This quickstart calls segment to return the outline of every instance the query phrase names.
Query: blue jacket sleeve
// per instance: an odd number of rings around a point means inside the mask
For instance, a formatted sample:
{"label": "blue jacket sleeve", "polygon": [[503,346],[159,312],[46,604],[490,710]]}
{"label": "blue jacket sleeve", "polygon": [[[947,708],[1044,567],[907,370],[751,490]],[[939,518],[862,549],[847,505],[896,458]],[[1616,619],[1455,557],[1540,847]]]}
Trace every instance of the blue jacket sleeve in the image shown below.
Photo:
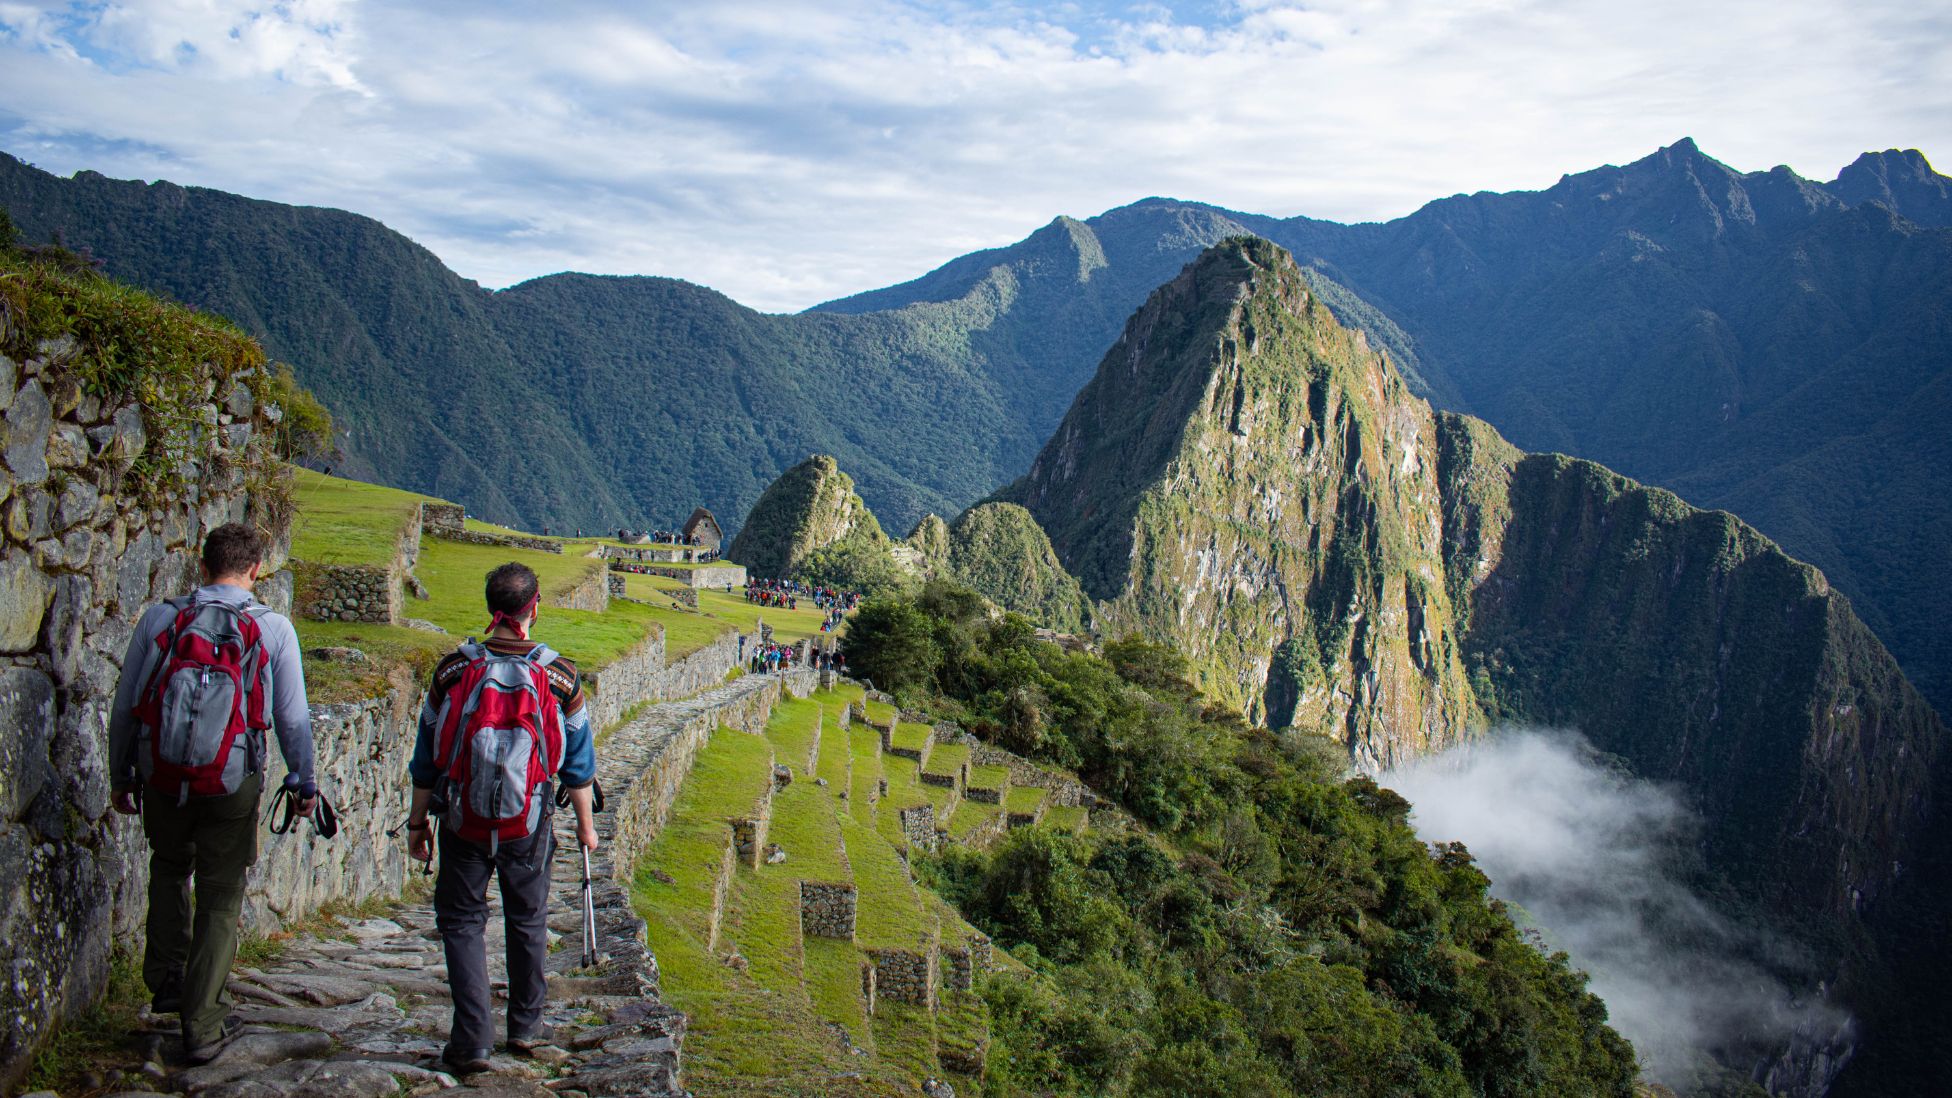
{"label": "blue jacket sleeve", "polygon": [[593,734],[589,720],[587,706],[582,706],[565,719],[565,747],[563,763],[558,773],[559,782],[566,788],[580,788],[590,785],[596,778],[596,763]]}

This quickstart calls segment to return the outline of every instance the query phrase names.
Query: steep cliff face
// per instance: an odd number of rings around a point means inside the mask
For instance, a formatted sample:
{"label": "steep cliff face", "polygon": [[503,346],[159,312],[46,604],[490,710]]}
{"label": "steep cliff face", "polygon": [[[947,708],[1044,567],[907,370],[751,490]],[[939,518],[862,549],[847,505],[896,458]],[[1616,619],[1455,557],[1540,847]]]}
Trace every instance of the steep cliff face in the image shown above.
{"label": "steep cliff face", "polygon": [[1340,327],[1284,251],[1263,241],[1241,237],[1213,248],[1164,287],[1136,314],[1027,476],[998,495],[1024,505],[1047,530],[1060,558],[1100,601],[1100,625],[1110,635],[1136,630],[1175,641],[1198,662],[1205,689],[1266,723],[1321,729],[1347,742],[1357,758],[1376,766],[1447,743],[1466,732],[1476,718],[1443,574],[1434,420],[1363,336]]}
{"label": "steep cliff face", "polygon": [[791,575],[814,551],[851,541],[881,547],[890,541],[857,492],[852,478],[840,470],[833,456],[814,455],[785,472],[765,489],[724,556],[747,567],[753,577],[781,577]]}
{"label": "steep cliff face", "polygon": [[1519,452],[1482,421],[1433,411],[1409,393],[1389,362],[1335,323],[1284,251],[1259,241],[1231,240],[1206,252],[1137,312],[1026,477],[998,495],[1025,505],[1094,597],[1104,632],[1138,631],[1179,644],[1201,662],[1206,688],[1268,723],[1329,731],[1364,765],[1385,765],[1464,738],[1494,719],[1575,726],[1642,775],[1680,783],[1703,814],[1706,870],[1754,911],[1788,921],[1810,953],[1804,973],[1829,985],[1852,1010],[1882,1010],[1905,945],[1922,931],[1942,939],[1945,921],[1919,898],[1944,890],[1945,727],[1824,577],[1727,513],[1701,511],[1583,460]]}

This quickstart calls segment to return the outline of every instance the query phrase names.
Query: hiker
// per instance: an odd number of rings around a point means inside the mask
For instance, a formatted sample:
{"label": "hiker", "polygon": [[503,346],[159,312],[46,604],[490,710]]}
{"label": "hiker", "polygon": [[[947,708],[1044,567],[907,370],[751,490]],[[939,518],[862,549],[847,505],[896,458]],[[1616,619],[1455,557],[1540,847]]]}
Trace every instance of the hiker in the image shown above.
{"label": "hiker", "polygon": [[201,548],[202,585],[190,594],[149,607],[139,619],[125,654],[108,726],[113,806],[120,814],[139,814],[151,851],[143,974],[154,1014],[178,1013],[186,1058],[196,1065],[213,1060],[241,1031],[242,1020],[229,1014],[225,983],[235,957],[246,872],[257,856],[256,822],[266,756],[265,729],[275,727],[297,814],[310,816],[317,801],[313,742],[297,637],[290,621],[251,597],[262,567],[263,541],[250,526],[233,523],[212,529]]}
{"label": "hiker", "polygon": [[484,595],[492,618],[483,642],[470,641],[436,665],[409,767],[414,790],[407,825],[410,857],[429,864],[437,844],[429,815],[440,815],[440,864],[433,901],[453,999],[453,1020],[442,1062],[462,1075],[488,1071],[495,1041],[484,940],[489,879],[498,876],[506,934],[508,979],[507,1048],[526,1057],[555,1037],[541,1019],[546,996],[547,912],[555,838],[551,820],[551,778],[560,784],[575,812],[577,837],[588,851],[597,849],[592,792],[596,766],[591,727],[576,667],[530,636],[541,598],[537,575],[525,565],[510,562],[488,573]]}

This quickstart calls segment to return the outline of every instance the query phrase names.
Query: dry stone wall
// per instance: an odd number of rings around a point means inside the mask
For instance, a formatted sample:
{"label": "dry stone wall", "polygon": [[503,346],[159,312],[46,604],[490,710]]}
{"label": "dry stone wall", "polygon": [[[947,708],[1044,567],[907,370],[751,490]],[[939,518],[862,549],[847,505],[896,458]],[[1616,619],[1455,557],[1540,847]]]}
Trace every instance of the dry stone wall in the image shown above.
{"label": "dry stone wall", "polygon": [[[267,440],[276,410],[258,405],[245,374],[229,375],[210,365],[198,370],[203,402],[191,405],[193,453],[174,466],[178,486],[143,490],[135,475],[138,459],[165,460],[144,406],[133,398],[112,402],[83,391],[77,372],[82,350],[67,338],[43,341],[17,359],[0,352],[0,977],[0,1085],[17,1077],[58,1018],[77,1015],[105,984],[112,943],[139,940],[147,857],[135,821],[112,814],[105,725],[123,654],[137,618],[154,601],[187,593],[198,581],[197,555],[204,533],[222,523],[248,519],[276,529],[271,567],[283,567],[284,535],[269,496],[251,489],[272,483]],[[289,600],[289,575],[260,584],[267,600]]]}
{"label": "dry stone wall", "polygon": [[393,624],[401,622],[406,589],[418,557],[423,522],[408,522],[403,529],[391,561],[384,567],[336,564],[320,561],[293,561],[298,593],[297,613],[314,620]]}
{"label": "dry stone wall", "polygon": [[550,604],[558,608],[598,612],[607,611],[610,591],[607,571],[593,570],[569,590],[550,599]]}
{"label": "dry stone wall", "polygon": [[[341,831],[330,842],[317,837],[310,826],[301,822],[285,835],[261,834],[261,854],[248,879],[244,916],[248,930],[269,934],[332,899],[398,895],[406,884],[408,867],[402,840],[387,837],[386,830],[406,817],[412,790],[406,767],[413,750],[423,687],[402,680],[383,696],[356,703],[313,706],[312,717],[318,783],[339,813]],[[272,749],[265,777],[267,790],[282,783],[286,771],[281,757]]]}
{"label": "dry stone wall", "polygon": [[800,890],[801,931],[803,935],[852,941],[855,933],[857,910],[857,892],[855,884],[815,882],[802,880]]}
{"label": "dry stone wall", "polygon": [[465,510],[460,505],[428,501],[421,504],[421,527],[425,532],[445,536],[451,533],[465,530]]}
{"label": "dry stone wall", "polygon": [[512,548],[519,548],[560,554],[564,552],[562,542],[524,535],[493,533],[463,529],[427,529],[426,532],[447,540],[472,544]]}
{"label": "dry stone wall", "polygon": [[729,631],[703,648],[667,665],[663,635],[660,629],[610,665],[584,674],[592,725],[599,730],[608,729],[637,704],[686,697],[721,683],[738,664],[738,634]]}
{"label": "dry stone wall", "polygon": [[941,949],[940,975],[944,992],[972,991],[976,976],[988,970],[992,961],[992,947],[990,939],[977,932],[972,932],[970,938],[960,945],[944,945]]}
{"label": "dry stone wall", "polygon": [[937,831],[934,807],[931,803],[897,810],[901,833],[910,846],[926,850],[934,849],[937,839]]}
{"label": "dry stone wall", "polygon": [[[1008,769],[1010,785],[1043,788],[1050,792],[1044,804],[1050,806],[1095,806],[1098,802],[1097,796],[1081,782],[1053,772],[1015,754],[984,742],[964,732],[957,739],[971,747],[970,762],[975,766],[1001,766]],[[970,790],[970,798],[987,803],[1001,803],[978,795],[982,791]]]}
{"label": "dry stone wall", "polygon": [[875,997],[895,1001],[933,1010],[936,999],[936,954],[933,949],[918,951],[902,949],[875,949],[867,951],[874,968]]}
{"label": "dry stone wall", "polygon": [[601,543],[596,550],[598,556],[608,559],[645,563],[675,563],[689,559],[697,551],[667,547],[624,547]]}
{"label": "dry stone wall", "polygon": [[315,620],[390,624],[400,619],[403,598],[401,573],[395,569],[342,565],[321,565],[305,563],[298,565],[300,597],[299,614]]}
{"label": "dry stone wall", "polygon": [[747,571],[743,566],[728,564],[716,564],[694,568],[659,567],[647,566],[643,573],[681,580],[696,589],[727,590],[747,584]]}

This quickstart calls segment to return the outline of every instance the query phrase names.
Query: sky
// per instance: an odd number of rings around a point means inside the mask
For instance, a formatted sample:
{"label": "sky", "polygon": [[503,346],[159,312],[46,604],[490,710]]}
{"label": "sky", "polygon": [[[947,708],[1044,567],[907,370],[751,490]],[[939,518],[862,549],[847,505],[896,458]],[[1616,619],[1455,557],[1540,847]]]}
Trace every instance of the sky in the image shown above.
{"label": "sky", "polygon": [[1264,214],[1381,221],[1456,192],[1545,188],[1567,173],[1636,159],[1685,136],[1739,170],[1788,166],[1824,180],[1865,149],[1914,148],[1952,158],[1952,5],[1914,0],[1445,0],[1205,1],[1185,4],[904,2],[497,3],[492,0],[152,0],[124,3],[0,0],[0,149],[58,175],[89,168],[117,178],[168,179],[288,203],[337,207],[374,217],[429,248],[458,273],[495,288],[561,270],[672,276],[711,286],[757,308],[782,312],[915,277],[964,252],[1015,242],[1062,213],[1082,218],[1155,194]]}

